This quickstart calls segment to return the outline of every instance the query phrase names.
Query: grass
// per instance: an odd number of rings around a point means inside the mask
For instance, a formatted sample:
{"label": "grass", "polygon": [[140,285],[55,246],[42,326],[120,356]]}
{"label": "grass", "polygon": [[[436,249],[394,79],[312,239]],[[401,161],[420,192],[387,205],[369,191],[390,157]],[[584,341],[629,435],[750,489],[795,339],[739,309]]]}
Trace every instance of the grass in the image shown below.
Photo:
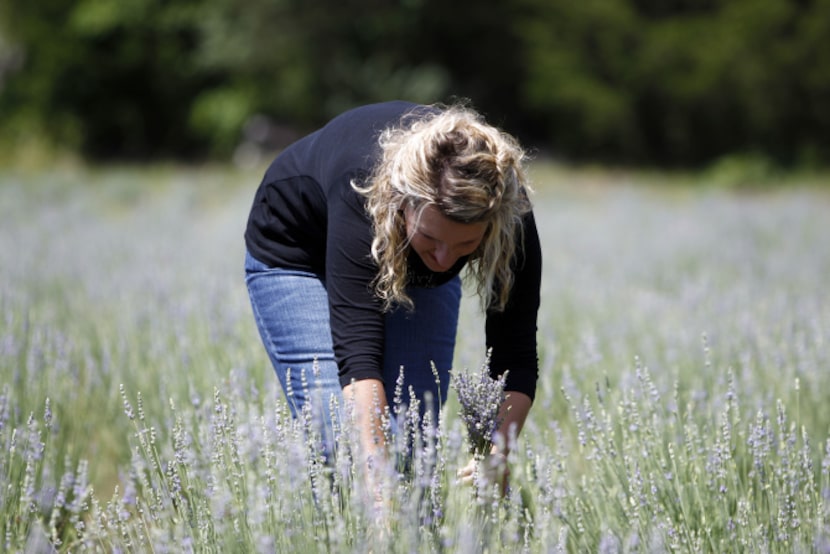
{"label": "grass", "polygon": [[[825,283],[830,271],[830,193],[811,183],[759,189],[712,187],[693,176],[671,177],[631,173],[569,170],[540,164],[535,170],[537,218],[546,256],[540,329],[541,378],[531,418],[511,457],[511,490],[505,497],[456,485],[454,472],[468,461],[456,397],[427,433],[404,474],[388,468],[388,516],[380,527],[346,443],[334,469],[324,465],[306,442],[302,421],[291,420],[251,318],[241,270],[244,221],[259,175],[220,168],[68,168],[58,173],[0,173],[0,539],[4,551],[328,551],[459,552],[828,551],[830,544],[829,354],[830,308]],[[485,358],[482,330],[474,299],[464,301],[456,366],[475,369]]]}

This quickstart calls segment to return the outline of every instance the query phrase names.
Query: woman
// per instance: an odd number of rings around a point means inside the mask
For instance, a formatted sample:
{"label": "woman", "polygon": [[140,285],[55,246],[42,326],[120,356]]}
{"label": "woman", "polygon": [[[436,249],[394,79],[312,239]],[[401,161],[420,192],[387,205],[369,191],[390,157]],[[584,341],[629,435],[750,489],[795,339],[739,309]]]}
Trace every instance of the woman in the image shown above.
{"label": "woman", "polygon": [[[412,387],[419,399],[446,399],[461,297],[460,272],[466,266],[487,312],[486,340],[492,351],[491,372],[498,375],[509,368],[501,433],[520,431],[534,398],[538,370],[536,327],[541,269],[540,246],[525,184],[524,153],[513,138],[486,124],[478,114],[463,106],[421,106],[399,101],[366,106],[348,111],[283,151],[269,167],[255,196],[246,231],[246,280],[259,332],[295,415],[309,405],[331,444],[331,408],[352,400],[361,442],[368,456],[384,448],[377,412],[391,400],[402,367],[405,391]],[[431,368],[433,362],[438,372],[438,383]]]}

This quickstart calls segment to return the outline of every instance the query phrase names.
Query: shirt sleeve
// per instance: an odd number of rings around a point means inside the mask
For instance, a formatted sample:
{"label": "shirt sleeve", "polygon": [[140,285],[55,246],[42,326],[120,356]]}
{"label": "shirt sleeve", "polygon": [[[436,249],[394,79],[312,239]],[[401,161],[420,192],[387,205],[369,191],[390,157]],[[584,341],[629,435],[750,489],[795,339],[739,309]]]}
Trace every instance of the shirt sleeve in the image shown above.
{"label": "shirt sleeve", "polygon": [[[330,321],[335,359],[338,365],[340,383],[342,387],[356,380],[374,378],[382,380],[382,368],[385,326],[380,304],[372,289],[372,282],[377,272],[377,267],[371,257],[372,230],[369,216],[365,212],[361,196],[347,183],[340,187],[336,197],[329,200],[327,227],[325,280],[329,299]],[[342,177],[350,180],[350,175]]]}
{"label": "shirt sleeve", "polygon": [[517,252],[514,262],[514,281],[506,308],[503,312],[488,311],[486,319],[486,342],[488,349],[492,349],[490,364],[491,375],[495,378],[507,370],[506,390],[522,392],[534,400],[538,375],[537,320],[540,303],[540,294],[542,263],[541,247],[533,213],[528,213],[522,220],[523,233],[518,237]]}

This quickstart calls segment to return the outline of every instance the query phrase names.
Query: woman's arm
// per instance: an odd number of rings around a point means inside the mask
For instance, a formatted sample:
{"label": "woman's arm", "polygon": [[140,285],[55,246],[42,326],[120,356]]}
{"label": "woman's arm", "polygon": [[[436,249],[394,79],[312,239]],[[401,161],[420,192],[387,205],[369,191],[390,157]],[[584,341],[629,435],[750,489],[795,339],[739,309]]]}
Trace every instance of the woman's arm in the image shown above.
{"label": "woman's arm", "polygon": [[385,529],[385,515],[388,511],[389,490],[384,491],[383,470],[387,461],[386,448],[382,416],[388,405],[382,381],[370,378],[352,382],[343,388],[347,417],[353,417],[357,427],[360,452],[359,456],[364,478],[362,482],[379,518],[381,529]]}
{"label": "woman's arm", "polygon": [[385,455],[385,439],[382,426],[382,416],[388,404],[382,381],[370,378],[353,382],[343,387],[343,393],[346,404],[346,411],[348,416],[353,416],[359,435],[360,447],[366,461]]}
{"label": "woman's arm", "polygon": [[518,437],[526,420],[532,405],[532,399],[527,394],[516,391],[506,391],[506,398],[502,404],[499,415],[501,423],[496,432],[497,437],[494,437],[494,445],[492,453],[498,452],[505,455],[509,452],[509,443],[511,436]]}

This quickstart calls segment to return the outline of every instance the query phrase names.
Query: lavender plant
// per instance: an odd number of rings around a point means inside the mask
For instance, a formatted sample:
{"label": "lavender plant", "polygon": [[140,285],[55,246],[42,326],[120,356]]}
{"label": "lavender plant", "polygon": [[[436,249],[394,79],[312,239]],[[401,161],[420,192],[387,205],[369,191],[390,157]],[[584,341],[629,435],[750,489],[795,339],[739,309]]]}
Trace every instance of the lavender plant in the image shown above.
{"label": "lavender plant", "polygon": [[[827,552],[830,547],[830,412],[825,394],[830,388],[830,305],[826,294],[830,193],[805,187],[744,195],[681,187],[660,191],[620,183],[604,188],[599,174],[537,174],[539,229],[551,270],[544,276],[540,317],[540,379],[533,410],[511,459],[511,490],[504,498],[473,494],[454,483],[457,469],[469,459],[468,422],[458,414],[462,393],[451,395],[443,413],[423,412],[402,387],[386,416],[397,423],[389,448],[410,460],[383,473],[389,495],[386,534],[374,534],[376,513],[356,485],[362,478],[352,450],[354,429],[343,421],[334,464],[322,462],[301,419],[293,420],[257,338],[240,274],[238,225],[249,209],[249,190],[233,184],[255,182],[258,175],[161,169],[92,171],[71,169],[45,175],[0,172],[0,548],[9,552],[218,551],[267,552],[449,552],[623,552],[668,551]],[[478,366],[482,324],[466,311],[461,316],[457,366]],[[479,406],[499,405],[494,390]],[[482,435],[489,440],[493,427],[482,422]]]}
{"label": "lavender plant", "polygon": [[501,423],[500,414],[501,406],[505,399],[505,385],[507,374],[507,370],[497,379],[491,378],[489,371],[490,351],[488,351],[485,361],[477,371],[453,372],[451,378],[451,385],[457,394],[460,407],[459,416],[466,430],[470,454],[482,458],[491,452],[494,435]]}

